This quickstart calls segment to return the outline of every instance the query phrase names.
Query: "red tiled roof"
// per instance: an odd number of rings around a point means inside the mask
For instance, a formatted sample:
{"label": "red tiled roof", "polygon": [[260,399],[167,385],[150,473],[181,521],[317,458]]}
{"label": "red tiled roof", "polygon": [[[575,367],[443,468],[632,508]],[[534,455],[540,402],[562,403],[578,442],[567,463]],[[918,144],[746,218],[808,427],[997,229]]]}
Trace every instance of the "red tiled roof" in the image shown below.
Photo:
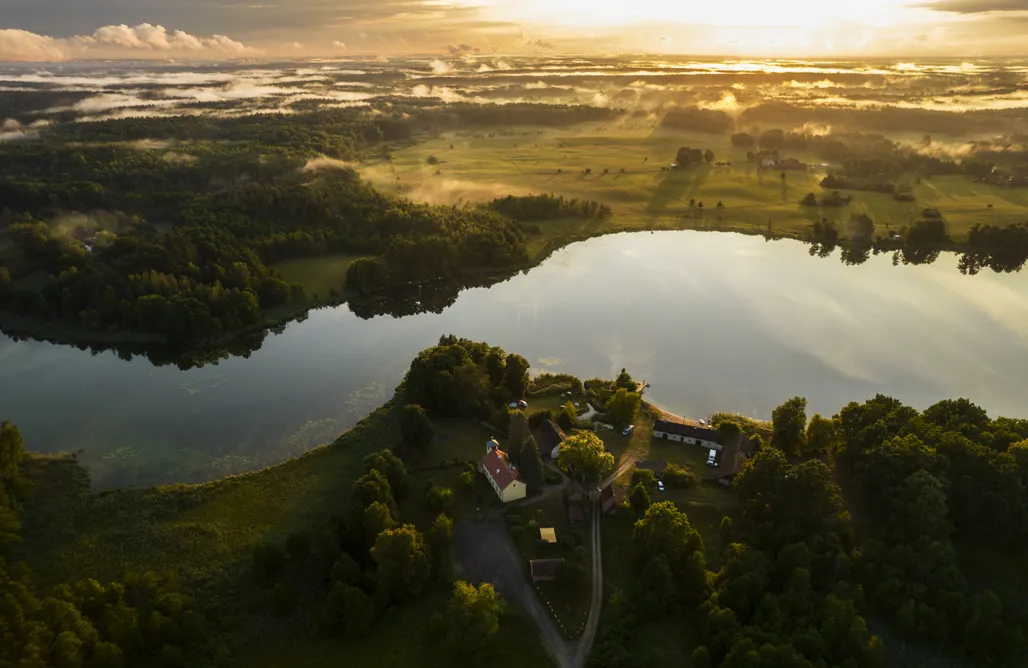
{"label": "red tiled roof", "polygon": [[505,453],[497,449],[490,452],[480,461],[486,473],[496,484],[501,490],[506,488],[513,482],[518,479],[517,474],[510,469]]}

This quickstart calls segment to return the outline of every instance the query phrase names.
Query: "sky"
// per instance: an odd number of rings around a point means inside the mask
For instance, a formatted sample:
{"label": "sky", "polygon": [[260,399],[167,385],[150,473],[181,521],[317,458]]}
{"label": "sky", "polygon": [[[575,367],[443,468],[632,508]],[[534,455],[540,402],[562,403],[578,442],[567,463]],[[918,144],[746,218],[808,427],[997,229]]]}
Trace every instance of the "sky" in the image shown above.
{"label": "sky", "polygon": [[617,53],[816,58],[863,56],[975,58],[993,56],[1028,56],[1028,0],[728,0],[706,1],[672,0],[71,0],[0,0],[0,61],[60,61],[97,58],[205,58],[324,57],[357,55],[438,54],[463,57],[495,53],[612,55]]}

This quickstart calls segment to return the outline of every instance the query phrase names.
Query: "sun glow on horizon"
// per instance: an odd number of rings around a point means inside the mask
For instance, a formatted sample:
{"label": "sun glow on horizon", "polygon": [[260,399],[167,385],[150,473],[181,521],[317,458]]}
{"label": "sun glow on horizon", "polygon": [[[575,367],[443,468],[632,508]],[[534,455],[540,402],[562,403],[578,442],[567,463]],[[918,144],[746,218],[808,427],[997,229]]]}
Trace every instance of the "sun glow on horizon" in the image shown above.
{"label": "sun glow on horizon", "polygon": [[905,2],[894,0],[865,0],[861,2],[827,3],[820,0],[792,0],[782,4],[751,0],[692,3],[674,2],[667,0],[524,0],[513,6],[504,8],[503,12],[518,20],[534,21],[566,29],[580,27],[626,27],[636,24],[668,24],[725,28],[765,28],[788,27],[813,28],[833,23],[845,22],[866,25],[888,25],[912,12]]}

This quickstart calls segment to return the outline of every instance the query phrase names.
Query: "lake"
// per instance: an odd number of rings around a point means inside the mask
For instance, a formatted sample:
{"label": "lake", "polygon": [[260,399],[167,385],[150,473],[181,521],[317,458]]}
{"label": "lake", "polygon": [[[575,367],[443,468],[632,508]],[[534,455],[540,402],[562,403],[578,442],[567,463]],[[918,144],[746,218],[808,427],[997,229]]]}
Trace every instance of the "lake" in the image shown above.
{"label": "lake", "polygon": [[583,377],[613,377],[622,367],[652,384],[646,397],[670,411],[696,417],[723,410],[766,419],[776,405],[796,394],[809,398],[808,413],[835,414],[845,403],[885,392],[921,409],[942,398],[968,397],[995,415],[1028,416],[1028,276],[987,272],[972,277],[959,274],[953,254],[925,266],[893,266],[891,255],[874,256],[860,266],[809,256],[807,245],[752,236],[698,232],[659,232],[608,236],[568,246],[538,267],[491,287],[465,290],[444,313],[360,319],[345,306],[320,310],[267,339],[254,354],[187,371],[153,365],[141,357],[126,362],[112,352],[93,354],[65,346],[0,338],[0,417],[15,420],[32,450],[78,452],[97,486],[207,480],[276,463],[333,438],[390,397],[413,356],[446,333],[483,340],[526,356],[536,370],[566,371]]}

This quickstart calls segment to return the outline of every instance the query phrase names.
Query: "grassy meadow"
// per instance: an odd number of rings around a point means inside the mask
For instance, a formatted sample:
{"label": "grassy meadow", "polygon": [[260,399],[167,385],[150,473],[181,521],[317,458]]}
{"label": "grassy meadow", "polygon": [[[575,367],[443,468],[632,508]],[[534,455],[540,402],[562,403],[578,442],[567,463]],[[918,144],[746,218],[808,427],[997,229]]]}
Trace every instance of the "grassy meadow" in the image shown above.
{"label": "grassy meadow", "polygon": [[[641,119],[629,119],[615,126],[587,124],[561,129],[518,127],[492,133],[449,132],[394,150],[389,158],[370,162],[360,169],[363,176],[381,189],[422,201],[450,204],[487,201],[501,196],[548,193],[600,201],[611,206],[615,215],[607,221],[555,221],[542,224],[543,234],[532,240],[532,251],[545,252],[565,240],[618,231],[685,228],[745,231],[772,230],[778,234],[802,237],[821,216],[845,223],[853,213],[867,213],[876,220],[879,235],[913,222],[925,207],[938,208],[946,218],[949,234],[957,242],[965,240],[969,226],[976,222],[1002,224],[1028,220],[1028,189],[1001,189],[957,176],[937,177],[914,186],[915,202],[896,202],[890,195],[851,191],[853,202],[849,206],[826,208],[800,206],[799,201],[808,193],[822,194],[819,182],[831,168],[812,155],[783,151],[783,156],[794,157],[814,166],[809,172],[789,171],[783,181],[778,170],[763,170],[746,159],[746,150],[731,146],[728,136],[666,130]],[[732,164],[664,172],[680,145],[714,150],[717,161]],[[702,212],[688,205],[691,199],[705,203]],[[726,208],[716,211],[719,200]],[[427,162],[434,155],[438,164]]]}
{"label": "grassy meadow", "polygon": [[288,283],[300,283],[305,289],[310,298],[326,298],[333,289],[339,293],[344,292],[346,281],[346,272],[356,256],[338,254],[307,258],[301,258],[282,261],[274,264],[272,268],[280,272],[284,281]]}

